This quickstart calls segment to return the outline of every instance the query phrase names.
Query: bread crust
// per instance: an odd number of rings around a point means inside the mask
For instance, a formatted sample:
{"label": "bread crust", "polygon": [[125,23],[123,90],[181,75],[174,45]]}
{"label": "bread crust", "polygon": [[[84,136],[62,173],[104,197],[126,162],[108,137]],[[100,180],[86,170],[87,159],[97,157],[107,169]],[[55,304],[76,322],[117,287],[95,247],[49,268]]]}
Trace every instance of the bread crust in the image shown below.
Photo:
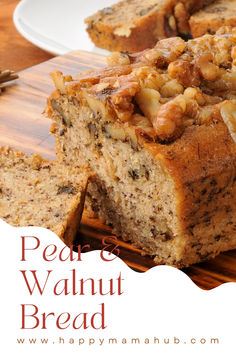
{"label": "bread crust", "polygon": [[214,34],[222,26],[232,26],[232,27],[236,26],[236,0],[217,0],[212,4],[205,7],[201,10],[192,15],[189,22],[191,30],[192,35],[194,38],[199,37],[207,33]]}
{"label": "bread crust", "polygon": [[150,0],[145,3],[139,0],[129,0],[127,1],[122,1],[110,7],[99,11],[85,20],[87,27],[87,31],[90,37],[96,46],[112,51],[131,52],[135,52],[154,47],[157,41],[161,39],[175,36],[178,34],[188,35],[190,31],[188,20],[192,13],[200,9],[205,5],[210,3],[214,0],[203,1],[205,0],[185,0],[181,1],[175,0]]}

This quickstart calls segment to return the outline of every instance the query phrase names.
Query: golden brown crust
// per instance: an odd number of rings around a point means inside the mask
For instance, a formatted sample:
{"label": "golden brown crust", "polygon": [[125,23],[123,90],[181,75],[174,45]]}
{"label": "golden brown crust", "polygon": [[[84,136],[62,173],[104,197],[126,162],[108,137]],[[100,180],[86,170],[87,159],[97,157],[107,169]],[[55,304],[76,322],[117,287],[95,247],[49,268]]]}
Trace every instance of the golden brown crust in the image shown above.
{"label": "golden brown crust", "polygon": [[233,170],[236,165],[236,145],[232,139],[226,126],[221,122],[207,126],[194,126],[186,128],[181,138],[169,145],[151,144],[146,142],[145,146],[150,152],[155,157],[162,160],[164,165],[166,166],[172,177],[176,182],[176,186],[188,183],[193,183],[200,179],[204,178],[208,175],[215,175],[220,174],[226,167],[231,166]]}
{"label": "golden brown crust", "polygon": [[[169,25],[169,19],[174,2],[173,0],[168,0],[158,5],[158,2],[151,0],[150,4],[144,5],[139,1],[135,0],[127,0],[114,5],[109,8],[111,13],[107,13],[102,10],[90,17],[86,19],[87,30],[92,40],[97,46],[113,51],[123,51],[136,52],[144,49],[153,47],[158,39],[166,38],[168,34],[173,36],[177,33],[175,28],[172,29]],[[133,18],[131,22],[128,22],[128,18]],[[134,11],[136,16],[131,15],[132,11]]]}
{"label": "golden brown crust", "polygon": [[192,35],[194,38],[199,37],[207,33],[214,34],[222,26],[232,26],[232,27],[236,26],[236,0],[217,0],[212,4],[204,8],[198,12],[192,15],[189,22],[191,30]]}
{"label": "golden brown crust", "polygon": [[[169,31],[163,29],[168,25],[164,25],[165,21],[164,17],[162,16],[157,17],[155,13],[140,21],[136,27],[131,29],[131,33],[128,37],[124,36],[120,36],[113,33],[113,29],[106,26],[99,22],[92,27],[88,27],[87,31],[88,31],[90,37],[96,46],[110,51],[131,52],[135,52],[143,50],[147,48],[152,48],[156,44],[157,40],[171,36],[175,36],[177,34],[176,30]],[[99,33],[99,36],[96,34]],[[156,31],[158,34],[157,36]]]}
{"label": "golden brown crust", "polygon": [[190,32],[188,21],[190,14],[198,10],[208,3],[210,3],[214,0],[203,1],[191,0],[164,0],[166,1],[150,0],[145,2],[138,0],[129,0],[127,1],[122,1],[110,7],[99,11],[85,20],[87,26],[87,30],[93,42],[99,47],[112,51],[135,52],[154,47],[157,41],[164,38],[176,36],[178,33],[187,34]]}
{"label": "golden brown crust", "polygon": [[[175,142],[169,146],[159,146],[151,144],[146,144],[145,147],[158,161],[161,161],[175,182],[178,204],[177,208],[181,228],[189,238],[188,243],[190,248],[198,244],[197,239],[192,239],[196,229],[201,227],[204,233],[208,232],[212,223],[221,224],[225,218],[225,214],[229,213],[228,227],[231,231],[232,235],[232,240],[224,245],[223,251],[234,248],[236,244],[233,236],[236,231],[235,214],[236,216],[236,145],[232,139],[226,126],[220,121],[217,125],[204,126],[193,126],[186,129],[180,140]],[[187,253],[183,256],[182,263],[186,265],[200,261],[205,258],[200,253],[195,255],[195,259],[189,257]],[[223,229],[219,226],[220,233],[216,233],[215,238],[225,237],[228,231],[225,225]],[[210,253],[205,259],[215,256],[220,252],[216,254]]]}

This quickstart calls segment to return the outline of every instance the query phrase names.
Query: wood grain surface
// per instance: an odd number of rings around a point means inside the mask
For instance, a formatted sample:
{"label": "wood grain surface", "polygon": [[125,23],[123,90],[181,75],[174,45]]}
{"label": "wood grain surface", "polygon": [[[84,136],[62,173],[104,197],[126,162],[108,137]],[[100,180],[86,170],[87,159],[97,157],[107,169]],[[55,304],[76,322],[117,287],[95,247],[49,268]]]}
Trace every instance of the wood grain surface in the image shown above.
{"label": "wood grain surface", "polygon": [[0,0],[0,68],[5,69],[10,69],[16,71],[22,70],[26,68],[44,61],[51,59],[54,56],[46,52],[35,46],[22,37],[17,31],[13,23],[13,13],[15,8],[20,1],[21,0]]}
{"label": "wood grain surface", "polygon": [[[53,70],[58,70],[68,74],[74,74],[85,70],[97,68],[104,66],[105,58],[95,54],[77,51],[64,56],[55,58],[26,70],[20,73],[20,78],[16,81],[8,85],[6,92],[0,96],[0,145],[11,145],[27,152],[37,152],[48,158],[55,158],[54,147],[54,141],[49,132],[51,122],[43,114],[47,96],[54,90],[49,74]],[[131,245],[118,239],[110,238],[111,234],[111,230],[97,219],[89,219],[84,212],[79,238],[81,244],[90,244],[92,249],[101,249],[103,237],[107,237],[111,243],[119,245],[120,252],[120,256],[129,266],[138,271],[145,271],[156,265],[149,256],[142,256],[142,252]],[[211,289],[220,285],[226,282],[236,282],[236,251],[229,251],[219,256],[213,260],[201,264],[195,265],[183,270],[199,286],[204,289]]]}

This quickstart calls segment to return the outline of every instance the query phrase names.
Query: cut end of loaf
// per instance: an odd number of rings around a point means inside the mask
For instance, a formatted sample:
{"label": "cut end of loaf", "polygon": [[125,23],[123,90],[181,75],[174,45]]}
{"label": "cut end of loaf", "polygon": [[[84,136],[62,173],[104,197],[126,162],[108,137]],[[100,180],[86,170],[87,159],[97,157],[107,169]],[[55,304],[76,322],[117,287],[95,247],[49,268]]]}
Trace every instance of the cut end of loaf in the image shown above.
{"label": "cut end of loaf", "polygon": [[78,230],[84,202],[85,193],[88,177],[87,173],[77,168],[73,169],[62,165],[54,161],[44,160],[38,154],[28,155],[9,147],[0,149],[0,193],[1,199],[0,218],[15,227],[36,226],[46,228],[54,232],[68,245],[72,244],[76,236]]}

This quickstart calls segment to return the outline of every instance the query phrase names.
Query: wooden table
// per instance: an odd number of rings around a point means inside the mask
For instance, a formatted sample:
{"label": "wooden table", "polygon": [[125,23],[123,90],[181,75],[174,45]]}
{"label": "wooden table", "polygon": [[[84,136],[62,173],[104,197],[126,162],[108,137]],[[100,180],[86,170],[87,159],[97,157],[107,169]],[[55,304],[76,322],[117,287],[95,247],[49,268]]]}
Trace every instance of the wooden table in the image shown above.
{"label": "wooden table", "polygon": [[[46,98],[53,90],[53,86],[49,76],[49,72],[56,69],[73,74],[79,70],[92,69],[104,65],[105,59],[101,56],[84,52],[74,52],[62,57],[57,57],[50,61],[46,61],[54,57],[29,43],[18,34],[12,22],[12,12],[19,1],[13,0],[0,0],[0,67],[12,69],[18,71],[27,69],[20,73],[20,79],[14,84],[10,85],[0,98],[0,144],[10,144],[26,151],[36,151],[49,157],[55,156],[52,138],[49,133],[50,121],[41,117]],[[236,281],[236,251],[231,251],[220,255],[211,261],[192,266],[184,270],[197,285],[204,289],[211,289],[226,282]],[[94,250],[102,247],[102,238],[111,235],[111,230],[96,219],[88,219],[84,213],[80,235],[81,243],[89,243]],[[121,257],[129,266],[138,271],[145,271],[155,265],[151,258],[141,256],[141,251],[122,241],[112,239],[113,243],[118,243]],[[41,64],[31,69],[26,68],[40,63]]]}
{"label": "wooden table", "polygon": [[13,23],[12,17],[15,8],[20,1],[18,0],[0,0],[0,68],[5,69],[10,69],[15,71],[19,71],[37,64],[50,59],[54,56],[38,48],[23,38],[17,31]]}

